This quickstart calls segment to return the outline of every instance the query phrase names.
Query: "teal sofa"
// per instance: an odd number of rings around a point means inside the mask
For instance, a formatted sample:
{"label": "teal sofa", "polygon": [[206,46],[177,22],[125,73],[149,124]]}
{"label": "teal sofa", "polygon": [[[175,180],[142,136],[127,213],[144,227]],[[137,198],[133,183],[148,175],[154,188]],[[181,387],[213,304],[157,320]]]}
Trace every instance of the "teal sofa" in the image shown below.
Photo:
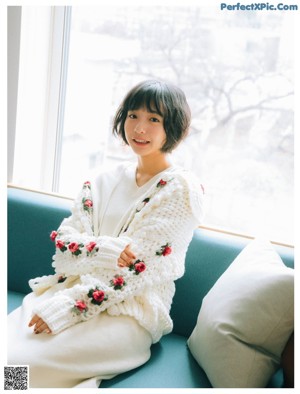
{"label": "teal sofa", "polygon": [[[246,238],[224,234],[202,228],[195,230],[193,239],[189,247],[186,259],[186,271],[184,276],[176,282],[176,292],[170,313],[174,323],[174,328],[172,333],[162,338],[160,342],[152,346],[152,356],[146,364],[136,369],[118,376],[110,380],[102,381],[101,388],[208,388],[212,387],[204,372],[196,362],[189,351],[186,343],[196,323],[202,299],[238,254],[250,240]],[[57,196],[44,194],[17,188],[8,187],[8,196],[8,313],[20,305],[25,294],[29,292],[28,279],[35,277],[52,273],[51,262],[54,248],[49,236],[52,230],[57,228],[64,217],[69,216],[72,201]],[[293,248],[276,246],[277,250],[286,265],[293,268],[294,264]],[[270,380],[268,387],[273,388],[280,388],[283,384],[283,376],[281,368]]]}

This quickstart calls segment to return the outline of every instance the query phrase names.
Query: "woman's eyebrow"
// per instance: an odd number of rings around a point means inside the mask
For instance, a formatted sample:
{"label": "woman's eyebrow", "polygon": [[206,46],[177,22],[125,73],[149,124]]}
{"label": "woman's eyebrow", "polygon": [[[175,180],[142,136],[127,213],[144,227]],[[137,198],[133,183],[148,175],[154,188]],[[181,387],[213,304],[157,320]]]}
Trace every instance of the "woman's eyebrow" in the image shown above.
{"label": "woman's eyebrow", "polygon": [[155,111],[147,111],[151,114],[154,114],[159,116],[162,117],[162,116],[159,112]]}

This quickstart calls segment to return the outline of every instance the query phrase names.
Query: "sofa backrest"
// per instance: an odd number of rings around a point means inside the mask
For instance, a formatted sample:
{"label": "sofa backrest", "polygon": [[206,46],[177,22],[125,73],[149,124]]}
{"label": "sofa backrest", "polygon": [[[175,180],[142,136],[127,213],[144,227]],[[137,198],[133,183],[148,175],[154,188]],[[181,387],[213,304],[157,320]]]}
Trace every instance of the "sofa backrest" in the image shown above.
{"label": "sofa backrest", "polygon": [[[9,188],[8,193],[8,289],[14,291],[26,294],[30,292],[28,281],[32,278],[53,273],[51,263],[54,252],[54,245],[50,238],[51,231],[57,229],[63,219],[70,215],[71,200],[21,189]],[[186,336],[190,335],[196,323],[197,317],[203,298],[213,285],[243,248],[248,243],[249,239],[222,234],[217,232],[203,229],[196,229],[193,239],[189,246],[186,258],[186,270],[184,276],[176,282],[176,291],[171,310],[171,316],[173,320],[175,333]],[[293,248],[275,246],[286,265],[293,267]]]}
{"label": "sofa backrest", "polygon": [[71,200],[58,197],[15,188],[8,188],[8,207],[7,211],[8,217],[7,221],[8,231],[8,265],[7,269],[8,283],[8,289],[26,294],[30,292],[31,290],[28,284],[29,279],[44,275],[52,274],[54,272],[51,263],[53,254],[55,250],[54,245],[50,238],[51,231],[57,229],[63,218],[70,215]]}

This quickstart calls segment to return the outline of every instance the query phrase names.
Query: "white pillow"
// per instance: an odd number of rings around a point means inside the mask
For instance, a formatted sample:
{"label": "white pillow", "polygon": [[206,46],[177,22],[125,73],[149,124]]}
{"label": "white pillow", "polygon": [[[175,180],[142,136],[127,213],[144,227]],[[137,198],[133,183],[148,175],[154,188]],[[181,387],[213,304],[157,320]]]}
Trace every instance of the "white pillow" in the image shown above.
{"label": "white pillow", "polygon": [[294,329],[294,270],[285,266],[280,257],[268,241],[254,240],[247,245],[218,280],[203,300],[197,323],[188,341],[188,345],[192,354],[206,373],[213,387],[218,388],[261,388],[266,386],[270,378],[279,366],[281,354],[288,339]]}

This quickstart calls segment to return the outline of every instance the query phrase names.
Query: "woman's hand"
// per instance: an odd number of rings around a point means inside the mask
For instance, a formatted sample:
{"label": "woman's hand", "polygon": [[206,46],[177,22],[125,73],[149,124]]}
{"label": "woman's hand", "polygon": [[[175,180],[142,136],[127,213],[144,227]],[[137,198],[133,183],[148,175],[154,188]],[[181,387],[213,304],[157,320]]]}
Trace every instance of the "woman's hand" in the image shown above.
{"label": "woman's hand", "polygon": [[120,255],[120,256],[118,259],[118,266],[121,267],[128,267],[136,260],[136,256],[134,254],[131,250],[129,245],[127,245]]}
{"label": "woman's hand", "polygon": [[51,332],[51,331],[48,326],[38,315],[34,315],[28,325],[30,327],[34,326],[34,333],[37,334],[44,332],[48,333],[49,335]]}

